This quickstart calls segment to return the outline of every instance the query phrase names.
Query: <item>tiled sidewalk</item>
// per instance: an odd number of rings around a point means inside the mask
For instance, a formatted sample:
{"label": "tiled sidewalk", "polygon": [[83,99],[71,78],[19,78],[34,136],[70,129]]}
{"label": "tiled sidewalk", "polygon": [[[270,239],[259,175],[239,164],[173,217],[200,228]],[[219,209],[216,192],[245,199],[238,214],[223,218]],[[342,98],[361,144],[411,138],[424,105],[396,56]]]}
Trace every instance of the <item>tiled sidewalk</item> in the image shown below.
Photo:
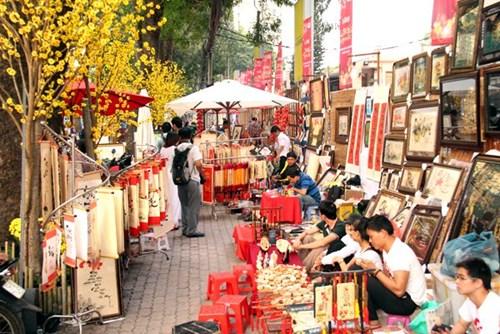
{"label": "tiled sidewalk", "polygon": [[[163,254],[149,255],[132,259],[123,284],[125,315],[125,320],[110,323],[102,326],[94,325],[85,326],[83,332],[95,334],[106,333],[162,334],[170,333],[174,325],[196,319],[200,305],[205,302],[207,279],[209,272],[230,270],[233,264],[241,262],[235,257],[232,236],[233,226],[238,223],[236,216],[218,213],[217,219],[212,218],[209,208],[202,208],[199,230],[206,233],[205,238],[186,238],[182,236],[180,230],[169,233],[169,241],[171,249],[169,252],[170,260],[166,260]],[[78,333],[78,328],[64,327],[60,333]]]}

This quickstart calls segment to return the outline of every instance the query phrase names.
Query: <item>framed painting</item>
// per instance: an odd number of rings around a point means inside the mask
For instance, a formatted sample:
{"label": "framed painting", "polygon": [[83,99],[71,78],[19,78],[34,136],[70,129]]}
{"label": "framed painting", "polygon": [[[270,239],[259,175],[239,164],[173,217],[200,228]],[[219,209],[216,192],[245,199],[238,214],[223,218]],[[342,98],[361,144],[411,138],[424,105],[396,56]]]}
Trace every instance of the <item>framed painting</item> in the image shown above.
{"label": "framed painting", "polygon": [[[80,312],[91,309],[97,309],[104,319],[116,318],[123,314],[123,308],[121,294],[121,283],[119,265],[119,260],[104,257],[100,257],[98,266],[92,265],[88,262],[77,260],[77,267],[74,271],[74,309]],[[98,317],[95,313],[90,319],[97,319]]]}
{"label": "framed painting", "polygon": [[316,113],[311,115],[310,120],[308,139],[308,146],[311,148],[316,148],[322,144],[323,135],[324,119],[323,115],[320,113]]}
{"label": "framed painting", "polygon": [[440,164],[433,164],[424,188],[422,194],[423,197],[433,197],[439,199],[445,203],[450,203],[453,199],[458,185],[461,180],[463,173],[463,169],[458,167]]}
{"label": "framed painting", "polygon": [[[421,264],[427,264],[431,255],[442,221],[442,217],[436,209],[431,213],[427,213],[419,212],[419,206],[417,205],[412,212],[405,231],[404,238],[405,243],[414,251]],[[437,206],[436,208],[440,210]]]}
{"label": "framed painting", "polygon": [[448,55],[445,47],[434,49],[431,54],[431,62],[430,85],[430,92],[433,94],[440,94],[440,78],[448,73],[447,68],[448,70]]}
{"label": "framed painting", "polygon": [[479,82],[477,72],[447,76],[441,78],[441,96],[440,101],[441,105],[440,109],[441,139],[441,146],[468,148],[473,149],[479,147],[480,143],[479,101]]}
{"label": "framed painting", "polygon": [[393,191],[397,191],[398,185],[399,185],[400,175],[399,171],[395,170],[390,174],[389,181],[387,188],[387,190]]}
{"label": "framed painting", "polygon": [[378,197],[371,216],[379,214],[387,216],[389,219],[393,219],[400,210],[405,206],[406,196],[393,191],[385,190],[381,190]]}
{"label": "framed painting", "polygon": [[498,2],[486,8],[483,9],[481,17],[481,25],[478,52],[478,63],[482,65],[494,62],[500,60],[500,33],[500,4]]}
{"label": "framed painting", "polygon": [[393,219],[393,223],[398,227],[403,235],[404,235],[406,228],[406,226],[411,214],[411,207],[407,205],[406,207],[405,207],[399,212],[397,214]]}
{"label": "framed painting", "polygon": [[488,230],[492,231],[496,239],[497,245],[500,245],[500,157],[481,154],[475,157],[468,177],[466,183],[461,201],[455,216],[451,238],[455,238],[460,235],[471,232],[475,229]]}
{"label": "framed painting", "polygon": [[420,190],[424,174],[424,170],[422,168],[420,164],[407,163],[402,169],[398,187],[398,191],[402,193],[413,195]]}
{"label": "framed painting", "polygon": [[367,96],[365,100],[365,112],[366,118],[371,118],[371,116],[373,112],[373,101],[374,101],[372,97],[368,96]]}
{"label": "framed painting", "polygon": [[377,194],[370,199],[365,210],[363,214],[366,218],[370,218],[373,214],[374,209],[379,195]]}
{"label": "framed painting", "polygon": [[482,7],[482,0],[460,0],[457,5],[456,23],[455,30],[455,37],[453,47],[453,56],[451,64],[451,72],[454,73],[474,70],[476,65],[477,47],[478,42],[480,19],[480,11]]}
{"label": "framed painting", "polygon": [[323,87],[323,81],[319,78],[314,80],[310,81],[310,107],[311,113],[320,112],[322,111],[323,107],[323,94],[324,96]]}
{"label": "framed painting", "polygon": [[371,120],[367,120],[365,123],[364,132],[364,146],[367,147],[369,146],[369,136],[371,125]]}
{"label": "framed painting", "polygon": [[432,161],[437,153],[438,149],[438,142],[439,106],[437,101],[429,101],[427,102],[419,102],[411,105],[408,114],[406,150],[406,159],[411,160]]}
{"label": "framed painting", "polygon": [[500,135],[500,67],[499,67],[485,71],[484,76],[484,104],[483,108],[484,122],[484,132],[489,135]]}
{"label": "framed painting", "polygon": [[404,136],[400,135],[389,134],[385,136],[384,141],[384,148],[382,160],[382,166],[388,168],[399,168],[403,165],[405,154],[405,140]]}
{"label": "framed painting", "polygon": [[347,107],[343,108],[336,108],[335,135],[335,141],[338,143],[346,144],[348,141],[350,127],[351,117],[351,107]]}
{"label": "framed painting", "polygon": [[430,78],[430,60],[426,52],[417,55],[412,58],[411,83],[411,93],[412,99],[418,99],[425,98],[429,92]]}
{"label": "framed painting", "polygon": [[407,100],[407,96],[410,90],[410,74],[411,72],[409,59],[407,58],[402,60],[398,61],[393,64],[392,83],[391,96],[392,102],[403,102]]}
{"label": "framed painting", "polygon": [[390,129],[391,133],[394,132],[404,132],[406,128],[407,123],[408,111],[408,106],[406,102],[402,102],[404,103],[394,104],[392,105],[390,117]]}
{"label": "framed painting", "polygon": [[318,185],[320,189],[324,191],[333,185],[336,177],[337,176],[337,172],[335,169],[331,168],[329,169],[323,173],[318,182]]}
{"label": "framed painting", "polygon": [[389,182],[390,174],[388,169],[384,168],[381,172],[381,175],[379,183],[379,189],[387,189]]}

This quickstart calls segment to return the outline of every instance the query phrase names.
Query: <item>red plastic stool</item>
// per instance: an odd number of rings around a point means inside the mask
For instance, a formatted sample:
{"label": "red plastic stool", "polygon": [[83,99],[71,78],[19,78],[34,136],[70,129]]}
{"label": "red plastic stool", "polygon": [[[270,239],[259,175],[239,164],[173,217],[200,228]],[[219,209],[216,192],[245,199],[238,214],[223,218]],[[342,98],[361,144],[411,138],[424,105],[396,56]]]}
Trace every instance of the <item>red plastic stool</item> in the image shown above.
{"label": "red plastic stool", "polygon": [[[256,275],[255,270],[252,265],[248,264],[243,264],[239,265],[233,265],[233,273],[237,280],[240,293],[241,292],[252,292],[256,291],[256,283],[255,278]],[[244,280],[240,279],[244,278]]]}
{"label": "red plastic stool", "polygon": [[403,326],[404,328],[408,328],[409,324],[410,324],[411,320],[410,316],[399,315],[395,315],[387,314],[387,325],[396,326]]}
{"label": "red plastic stool", "polygon": [[[227,309],[233,312],[233,314],[228,312],[228,316],[235,319],[235,323],[234,327],[236,330],[237,334],[243,334],[245,331],[246,324],[249,324],[250,320],[249,306],[245,295],[224,295],[217,300],[215,304],[226,305]],[[231,327],[234,326],[230,323]]]}
{"label": "red plastic stool", "polygon": [[[221,272],[217,273],[210,273],[208,277],[207,295],[207,299],[208,299],[214,302],[223,294],[239,294],[237,279],[233,273],[227,272]],[[226,289],[221,289],[222,284],[226,285]]]}
{"label": "red plastic stool", "polygon": [[198,316],[198,321],[215,321],[219,326],[222,334],[230,334],[230,326],[229,319],[226,306],[221,304],[215,304],[213,305],[201,305],[200,310]]}

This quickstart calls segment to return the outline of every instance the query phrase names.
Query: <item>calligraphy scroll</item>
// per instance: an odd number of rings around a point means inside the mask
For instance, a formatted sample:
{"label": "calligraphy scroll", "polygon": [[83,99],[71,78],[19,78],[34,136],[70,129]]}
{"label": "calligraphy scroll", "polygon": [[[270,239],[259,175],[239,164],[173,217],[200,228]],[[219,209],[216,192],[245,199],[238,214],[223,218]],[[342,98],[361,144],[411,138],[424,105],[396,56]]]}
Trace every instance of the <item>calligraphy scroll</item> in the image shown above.
{"label": "calligraphy scroll", "polygon": [[389,87],[375,87],[374,96],[374,109],[371,120],[368,153],[368,157],[367,176],[368,178],[378,182],[380,180],[382,164],[382,159],[387,118],[388,111]]}
{"label": "calligraphy scroll", "polygon": [[60,256],[62,233],[59,227],[54,227],[45,233],[44,239],[42,243],[42,253],[43,257],[42,270],[42,279],[41,290],[45,292],[53,288],[55,285],[58,275],[61,262]]}
{"label": "calligraphy scroll", "polygon": [[338,311],[337,316],[337,320],[350,320],[356,318],[356,305],[355,290],[355,286],[354,282],[349,282],[347,283],[340,283],[336,285],[336,290],[337,300],[336,300]]}
{"label": "calligraphy scroll", "polygon": [[76,243],[75,216],[71,215],[64,215],[64,232],[66,247],[65,252],[64,263],[69,266],[74,268],[76,265],[77,250]]}
{"label": "calligraphy scroll", "polygon": [[358,89],[355,94],[354,105],[352,116],[351,129],[350,129],[348,145],[346,167],[346,171],[352,173],[360,175],[360,162],[359,157],[363,143],[364,119],[365,109],[366,89]]}

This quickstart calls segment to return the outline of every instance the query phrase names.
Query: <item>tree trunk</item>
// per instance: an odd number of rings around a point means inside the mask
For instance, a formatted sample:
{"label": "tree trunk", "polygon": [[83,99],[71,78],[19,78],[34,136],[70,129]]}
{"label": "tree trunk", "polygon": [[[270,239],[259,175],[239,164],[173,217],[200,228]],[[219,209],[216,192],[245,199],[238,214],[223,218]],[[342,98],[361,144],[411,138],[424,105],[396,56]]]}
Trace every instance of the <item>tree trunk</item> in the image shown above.
{"label": "tree trunk", "polygon": [[211,69],[212,71],[212,52],[215,42],[216,35],[219,27],[223,11],[223,5],[222,0],[212,0],[211,10],[208,35],[207,39],[203,46],[202,51],[202,61],[200,77],[201,79],[201,85],[203,89],[203,87],[211,84],[212,76]]}
{"label": "tree trunk", "polygon": [[39,122],[28,121],[22,127],[23,133],[22,170],[21,194],[20,217],[22,221],[21,230],[21,242],[20,271],[24,281],[25,286],[29,284],[26,280],[26,274],[28,270],[38,276],[41,271],[41,255],[40,230],[38,219],[41,213],[40,192],[40,149],[37,141],[41,133],[41,128]]}

